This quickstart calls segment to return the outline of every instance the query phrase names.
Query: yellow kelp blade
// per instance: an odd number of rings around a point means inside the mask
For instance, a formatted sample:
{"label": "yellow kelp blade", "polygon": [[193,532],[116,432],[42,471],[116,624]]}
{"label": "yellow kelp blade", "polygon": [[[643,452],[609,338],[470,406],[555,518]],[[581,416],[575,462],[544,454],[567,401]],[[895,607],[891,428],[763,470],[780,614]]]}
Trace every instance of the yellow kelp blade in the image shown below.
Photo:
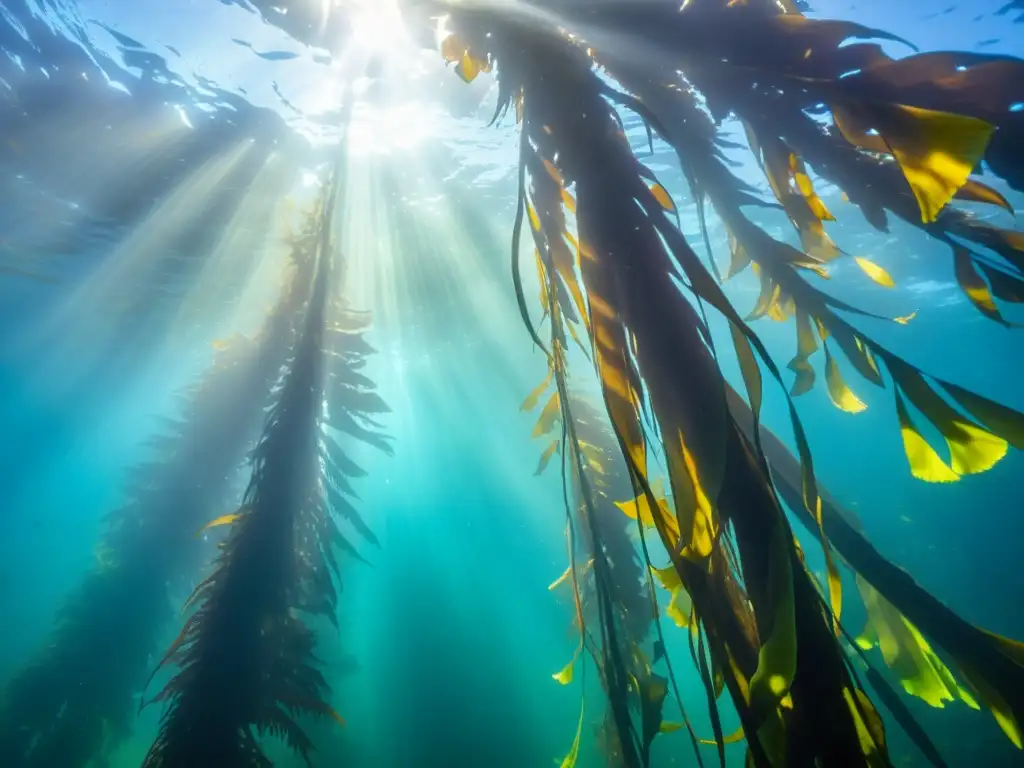
{"label": "yellow kelp blade", "polygon": [[670,593],[670,601],[666,609],[666,614],[674,621],[676,625],[683,628],[691,626],[693,615],[692,599],[684,587],[678,572],[671,563],[663,568],[657,568],[650,566],[651,573],[662,588]]}
{"label": "yellow kelp blade", "polygon": [[796,374],[796,378],[790,392],[793,397],[806,393],[813,387],[815,380],[815,373],[809,362],[809,357],[819,348],[811,324],[808,313],[798,311],[796,315],[797,339],[797,355],[788,363],[788,368]]}
{"label": "yellow kelp blade", "polygon": [[899,371],[894,376],[905,394],[930,422],[939,430],[946,442],[950,453],[950,468],[957,475],[977,474],[989,470],[1006,455],[1009,445],[1007,440],[971,422],[958,412],[925,381],[919,372],[906,365],[891,370]]}
{"label": "yellow kelp blade", "polygon": [[1012,711],[1000,694],[986,682],[983,676],[974,674],[968,666],[964,665],[962,671],[969,684],[973,687],[993,715],[1000,727],[1015,746],[1019,749],[1024,749],[1024,738],[1021,728]]}
{"label": "yellow kelp blade", "polygon": [[572,682],[574,675],[574,668],[579,654],[578,650],[567,665],[557,673],[553,674],[552,678],[563,685],[567,685]]}
{"label": "yellow kelp blade", "polygon": [[231,513],[222,515],[209,522],[197,531],[196,536],[199,536],[207,530],[216,527],[227,525],[231,525],[241,517],[241,513],[238,512]]}
{"label": "yellow kelp blade", "polygon": [[[669,509],[667,500],[664,495],[664,481],[660,478],[650,485],[657,503],[657,514],[669,533],[673,546],[679,539],[680,532],[678,522]],[[628,502],[615,502],[615,504],[628,518],[640,520],[644,527],[655,527],[655,521],[647,494],[645,493]]]}
{"label": "yellow kelp blade", "polygon": [[551,432],[555,425],[561,419],[560,399],[559,394],[556,390],[552,395],[543,409],[537,422],[536,423],[532,432],[532,437],[536,438]]}
{"label": "yellow kelp blade", "polygon": [[744,248],[730,230],[728,233],[730,256],[730,263],[726,273],[723,279],[727,280],[744,270],[751,263],[751,259],[745,248]]}
{"label": "yellow kelp blade", "polygon": [[576,201],[573,195],[566,189],[562,189],[561,194],[563,204],[568,211],[575,214],[576,210]]}
{"label": "yellow kelp blade", "polygon": [[[754,711],[772,712],[789,693],[796,670],[796,619],[791,564],[785,527],[782,519],[777,519],[773,527],[772,538],[769,544],[768,589],[774,608],[770,632],[760,648],[757,668],[750,681],[750,703]],[[768,717],[763,727],[766,733],[759,731],[758,736],[763,741],[767,739],[772,728],[772,718]]]}
{"label": "yellow kelp blade", "polygon": [[553,372],[549,369],[548,373],[544,380],[530,393],[520,406],[520,410],[525,411],[533,410],[538,404],[541,397],[551,384]]}
{"label": "yellow kelp blade", "polygon": [[912,140],[906,143],[891,135],[887,137],[894,156],[901,166],[919,204],[924,222],[934,221],[941,210],[964,183],[983,156],[994,127],[986,122],[975,118],[908,107],[903,108],[918,118],[923,135],[923,141]]}
{"label": "yellow kelp blade", "polygon": [[863,411],[868,407],[853,392],[844,380],[834,359],[829,351],[828,346],[824,345],[826,371],[825,374],[828,391],[831,400],[836,407],[848,413],[858,413]]}
{"label": "yellow kelp blade", "polygon": [[561,187],[564,187],[564,180],[562,174],[553,163],[546,158],[541,157],[541,161],[546,171],[553,181]]}
{"label": "yellow kelp blade", "polygon": [[960,405],[975,419],[1016,448],[1024,451],[1024,414],[949,383],[942,382],[942,386],[951,396]]}
{"label": "yellow kelp blade", "polygon": [[950,465],[956,474],[969,475],[988,471],[1007,455],[1010,445],[1006,440],[966,421],[958,420],[938,425],[949,446]]}
{"label": "yellow kelp blade", "polygon": [[556,452],[560,443],[556,440],[551,442],[547,449],[542,454],[539,460],[538,466],[534,473],[535,476],[541,474],[546,468],[555,452]]}
{"label": "yellow kelp blade", "polygon": [[560,768],[575,768],[578,758],[581,740],[584,715],[585,710],[583,698],[581,694],[580,714],[577,729],[574,740],[569,752],[561,762]]}
{"label": "yellow kelp blade", "polygon": [[671,196],[661,184],[653,182],[650,185],[650,190],[654,198],[662,208],[669,212],[673,212],[677,209]]}
{"label": "yellow kelp blade", "polygon": [[[722,743],[727,745],[738,743],[744,740],[745,736],[742,725],[736,731],[729,735],[724,737]],[[699,743],[714,746],[719,743],[714,739],[698,739]]]}
{"label": "yellow kelp blade", "polygon": [[[690,626],[693,612],[692,600],[682,584],[674,567],[671,564],[664,569],[651,568],[652,572],[670,595],[670,600],[665,613],[678,627],[685,628]],[[665,573],[669,571],[676,576],[674,581]]]}
{"label": "yellow kelp blade", "polygon": [[542,227],[540,220],[535,210],[531,204],[527,203],[526,208],[529,221],[532,228],[535,232],[540,232]]}
{"label": "yellow kelp blade", "polygon": [[832,612],[834,631],[837,637],[842,636],[840,622],[842,607],[842,582],[832,549],[825,532],[821,496],[817,500],[815,515],[826,563],[827,579],[829,602]]}
{"label": "yellow kelp blade", "polygon": [[891,105],[874,109],[856,111],[833,107],[835,121],[844,137],[853,144],[869,150],[890,153],[895,157],[919,205],[923,223],[933,222],[942,209],[968,180],[971,173],[983,156],[995,128],[985,121],[972,117],[902,105]]}
{"label": "yellow kelp blade", "polygon": [[886,744],[884,727],[881,718],[864,692],[859,689],[843,688],[843,695],[855,724],[862,753],[868,760],[868,765],[880,768],[887,768],[891,765],[886,753]]}
{"label": "yellow kelp blade", "polygon": [[960,288],[976,308],[987,317],[1005,325],[1011,325],[1002,316],[1000,312],[990,289],[975,266],[974,262],[968,250],[960,246],[954,246],[954,273]]}
{"label": "yellow kelp blade", "polygon": [[941,483],[958,481],[960,476],[947,465],[922,435],[911,419],[902,397],[896,392],[896,409],[905,451],[913,476],[926,482]]}
{"label": "yellow kelp blade", "polygon": [[868,277],[876,283],[884,287],[891,288],[895,286],[893,279],[886,270],[874,262],[866,258],[860,257],[855,257],[855,262]]}
{"label": "yellow kelp blade", "polygon": [[[566,569],[556,580],[549,585],[548,590],[552,591],[570,580],[572,573],[572,564],[566,568]],[[583,576],[593,565],[593,559],[589,559],[579,570],[579,576]]]}
{"label": "yellow kelp blade", "polygon": [[955,198],[977,202],[987,203],[999,206],[1013,215],[1015,211],[1013,207],[1005,197],[996,190],[975,180],[969,179],[956,193]]}
{"label": "yellow kelp blade", "polygon": [[904,690],[933,707],[942,708],[947,701],[961,700],[971,708],[977,709],[978,705],[969,692],[958,683],[952,673],[938,657],[922,634],[891,604],[858,575],[856,582],[868,614],[869,627],[857,638],[857,645],[866,651],[878,644],[886,664],[898,678]]}
{"label": "yellow kelp blade", "polygon": [[[674,500],[676,525],[681,537],[683,556],[702,560],[710,555],[717,536],[716,514],[697,468],[696,461],[680,431],[678,435],[678,451],[672,451],[672,446],[666,440],[665,445],[668,456],[669,472],[673,491],[676,496]],[[670,543],[675,548],[677,539],[673,538]]]}
{"label": "yellow kelp blade", "polygon": [[569,565],[563,573],[553,582],[548,587],[549,591],[552,591],[564,583],[568,581],[572,573],[572,565]]}

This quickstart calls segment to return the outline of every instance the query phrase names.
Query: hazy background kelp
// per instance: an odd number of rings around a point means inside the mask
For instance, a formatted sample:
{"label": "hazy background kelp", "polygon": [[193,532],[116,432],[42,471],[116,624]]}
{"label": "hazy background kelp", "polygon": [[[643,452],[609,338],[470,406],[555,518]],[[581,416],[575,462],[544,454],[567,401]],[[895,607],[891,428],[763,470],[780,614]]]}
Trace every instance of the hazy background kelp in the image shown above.
{"label": "hazy background kelp", "polygon": [[[304,48],[233,3],[197,2],[172,11],[159,2],[103,3],[3,2],[0,20],[0,133],[0,239],[3,426],[0,584],[8,630],[0,639],[0,674],[6,679],[44,641],[59,602],[96,561],[103,516],[121,500],[123,473],[140,460],[140,447],[176,409],[175,393],[208,367],[214,340],[254,331],[275,290],[282,253],[282,198],[290,192],[300,207],[317,185],[310,174],[329,154],[338,105],[319,88],[325,55]],[[531,418],[517,409],[545,369],[519,322],[507,275],[507,232],[514,209],[515,140],[511,128],[485,129],[494,97],[486,76],[465,87],[430,52],[385,66],[383,104],[356,119],[345,241],[352,261],[352,303],[374,312],[372,373],[392,411],[386,422],[397,448],[394,459],[366,455],[361,507],[382,544],[370,568],[349,563],[338,642],[325,629],[345,731],[324,723],[315,731],[323,765],[544,765],[565,753],[576,718],[576,695],[550,680],[572,652],[571,607],[545,588],[565,567],[559,482],[554,472],[537,480]],[[822,481],[860,518],[877,546],[968,619],[1007,636],[1024,637],[1019,611],[1024,582],[1018,568],[1020,455],[1012,454],[992,471],[951,486],[918,484],[909,477],[886,394],[857,390],[870,409],[854,417],[832,409],[823,390],[811,391],[798,402]],[[830,287],[869,309],[919,314],[908,327],[863,327],[922,368],[1021,409],[1019,333],[988,322],[959,294],[943,249],[898,222],[888,236],[869,231],[854,208],[821,190],[840,223],[829,230],[842,247],[885,265],[898,287],[884,293],[845,263]],[[927,49],[953,48],[1024,55],[1024,38],[1010,3],[819,2],[814,11],[886,29]],[[1019,757],[987,717],[952,704],[940,711],[909,702],[952,765],[1009,765]],[[147,709],[113,764],[136,765],[153,735],[158,711]],[[754,327],[781,361],[791,353],[791,330],[762,319]],[[650,164],[673,193],[687,199],[671,154],[658,146]],[[684,735],[658,737],[658,764],[690,764]],[[726,288],[742,313],[754,303],[758,288],[748,274]],[[772,426],[785,425],[784,405],[770,389],[764,417]],[[175,613],[202,570],[171,588]],[[689,712],[701,712],[699,684],[685,676]],[[696,216],[683,205],[683,230],[697,243]],[[893,727],[896,759],[917,760]],[[789,239],[787,221],[764,216],[762,224]],[[627,123],[637,148],[647,141],[641,126]],[[765,189],[749,160],[740,175]],[[599,765],[588,739],[580,763]],[[855,632],[862,618],[851,608],[843,620]]]}

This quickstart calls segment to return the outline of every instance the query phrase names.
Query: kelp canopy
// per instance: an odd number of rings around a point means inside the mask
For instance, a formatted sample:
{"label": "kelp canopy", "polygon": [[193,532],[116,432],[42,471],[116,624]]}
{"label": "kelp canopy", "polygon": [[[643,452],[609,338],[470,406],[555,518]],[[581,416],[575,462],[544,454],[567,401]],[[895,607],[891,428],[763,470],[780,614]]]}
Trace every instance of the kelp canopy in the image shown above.
{"label": "kelp canopy", "polygon": [[[890,390],[911,473],[927,482],[951,482],[989,469],[1024,440],[1024,415],[922,370],[852,324],[858,316],[885,319],[832,296],[825,288],[833,263],[847,255],[824,226],[835,218],[816,192],[815,178],[833,183],[882,232],[894,215],[948,246],[959,286],[980,313],[1010,327],[1002,305],[1021,302],[1024,233],[997,227],[955,204],[959,199],[1012,209],[1003,194],[974,176],[985,169],[1019,191],[1024,62],[1008,57],[939,52],[891,58],[880,43],[894,37],[856,24],[806,18],[792,2],[654,1],[639,3],[443,4],[442,53],[465,81],[493,71],[499,90],[496,119],[513,108],[520,132],[519,206],[512,237],[512,277],[528,332],[548,357],[550,376],[523,405],[542,406],[535,436],[562,430],[542,455],[542,466],[560,449],[583,508],[569,513],[571,535],[569,571],[580,629],[607,691],[618,765],[646,766],[673,680],[651,673],[665,646],[648,662],[620,614],[598,512],[602,498],[568,387],[570,339],[592,363],[635,498],[621,507],[636,522],[648,566],[657,541],[669,562],[646,577],[671,591],[670,614],[690,630],[692,657],[706,687],[719,760],[724,764],[724,744],[745,735],[750,765],[889,765],[880,701],[932,764],[944,764],[935,747],[885,680],[862,654],[877,644],[905,691],[937,707],[950,698],[990,710],[1007,736],[1020,748],[1024,646],[966,623],[878,553],[819,483],[795,399],[816,384],[813,356],[821,348],[827,392],[836,407],[855,414],[866,407],[840,372],[841,356],[862,380]],[[674,150],[701,223],[702,239],[691,244],[678,228],[676,202],[629,146],[619,109],[633,114]],[[738,120],[775,199],[768,200],[734,174],[726,150],[743,148],[721,136],[725,120]],[[796,454],[759,424],[765,374],[787,393]],[[797,350],[784,377],[750,323],[759,318],[796,322]],[[871,622],[854,646],[841,624],[843,564],[855,573]],[[547,332],[535,324],[519,271],[523,228],[532,236]],[[707,314],[726,321],[746,397],[725,383]],[[786,512],[787,508],[820,539],[828,570],[824,586],[811,576]],[[753,312],[742,318],[720,284],[749,266],[762,287]],[[781,208],[793,225],[800,247],[769,234],[749,215],[755,208]],[[742,735],[723,735],[715,699],[725,689],[742,722]],[[729,269],[720,269],[707,222],[712,212],[728,232]],[[867,258],[855,262],[873,282],[892,287],[890,274]],[[949,454],[944,458],[921,425],[937,431]],[[655,465],[664,463],[669,493],[658,490]],[[599,614],[588,621],[585,597],[595,592]],[[563,765],[576,763],[580,730]],[[571,665],[555,678],[571,680]],[[890,319],[907,326],[914,316]]]}

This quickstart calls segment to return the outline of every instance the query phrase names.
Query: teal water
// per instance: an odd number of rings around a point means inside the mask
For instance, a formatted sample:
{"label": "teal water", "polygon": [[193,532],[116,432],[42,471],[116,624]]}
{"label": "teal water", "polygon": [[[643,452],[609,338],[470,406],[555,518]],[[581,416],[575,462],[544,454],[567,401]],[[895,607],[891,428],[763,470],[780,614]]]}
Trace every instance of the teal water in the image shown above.
{"label": "teal water", "polygon": [[[84,574],[105,568],[106,516],[127,500],[126,475],[161,454],[149,443],[182,413],[181,392],[210,373],[216,352],[236,334],[256,336],[283,284],[284,234],[313,203],[337,142],[338,94],[329,92],[323,52],[305,47],[236,3],[196,0],[172,11],[160,3],[34,2],[0,1],[0,120],[3,203],[0,212],[0,579],[5,631],[0,634],[0,680],[13,680],[48,647],[61,607],[74,602]],[[520,319],[507,264],[516,190],[515,121],[487,129],[495,92],[486,75],[466,87],[444,68],[435,51],[404,53],[385,66],[385,94],[352,122],[345,211],[340,215],[346,300],[374,317],[366,339],[376,350],[365,371],[391,410],[380,419],[393,440],[394,456],[354,443],[348,450],[367,475],[354,481],[360,510],[380,545],[358,547],[370,564],[344,561],[337,627],[317,616],[318,651],[344,728],[327,718],[310,724],[315,766],[524,768],[558,765],[571,746],[584,696],[581,768],[608,764],[596,740],[605,702],[593,663],[584,662],[566,687],[551,679],[572,657],[578,641],[570,593],[547,588],[567,566],[562,482],[556,469],[534,476],[544,443],[530,437],[537,416],[519,407],[547,370]],[[822,385],[797,400],[821,481],[860,521],[877,548],[969,621],[1008,637],[1023,638],[1020,496],[1024,459],[1014,450],[992,470],[951,485],[926,484],[910,478],[889,390],[854,386],[868,410],[855,416],[834,409]],[[889,271],[897,287],[883,293],[847,262],[834,271],[834,295],[884,315],[919,314],[906,328],[863,318],[856,326],[932,374],[1024,411],[1020,379],[1024,336],[983,318],[957,288],[946,250],[898,221],[887,236],[870,230],[834,187],[818,190],[840,221],[830,232],[852,255],[868,255]],[[996,3],[819,3],[816,13],[883,27],[929,50],[983,48],[984,52],[1024,56],[1024,28]],[[1017,766],[1023,759],[987,714],[954,702],[941,709],[905,698],[951,766]],[[111,610],[142,618],[157,600],[165,614],[145,665],[149,673],[180,630],[182,603],[208,572],[221,529],[192,536],[185,555],[161,579],[166,595],[126,589]],[[133,685],[128,732],[83,766],[139,766],[158,731],[161,703],[135,711],[168,681],[163,670]],[[686,633],[662,618],[668,653],[677,661],[682,703],[700,738],[712,738],[703,689],[689,662]],[[670,150],[660,144],[646,161],[680,203],[682,230],[697,247],[698,220]],[[684,731],[657,736],[652,766],[696,765]],[[794,354],[794,326],[761,319],[753,326],[780,363]],[[785,400],[767,377],[763,421],[791,444]],[[224,479],[227,501],[205,520],[235,509],[248,476],[244,449]],[[896,766],[927,765],[899,729],[890,725],[890,749]],[[749,272],[728,283],[727,294],[744,315],[760,290]],[[856,635],[865,618],[848,571],[843,623]],[[816,538],[797,525],[811,571],[821,578],[825,567]],[[81,665],[64,668],[58,684],[73,692],[94,651],[81,647]],[[784,215],[768,212],[758,222],[795,243]],[[303,764],[272,739],[267,751],[275,766]],[[539,285],[524,247],[525,293],[536,297]],[[642,125],[626,120],[627,134],[639,152],[646,142]],[[709,231],[721,259],[726,259],[723,228],[713,220]],[[266,403],[258,400],[250,408],[254,443]],[[724,375],[738,386],[739,364],[723,356]],[[728,765],[743,765],[744,747],[727,746]],[[736,715],[723,700],[724,733],[735,731]],[[992,220],[1018,230],[1022,220],[1000,211]],[[766,190],[749,159],[739,173]],[[1024,199],[999,181],[992,181],[1019,209]],[[728,339],[728,327],[711,319],[715,339]],[[593,376],[580,375],[581,390],[595,395]]]}

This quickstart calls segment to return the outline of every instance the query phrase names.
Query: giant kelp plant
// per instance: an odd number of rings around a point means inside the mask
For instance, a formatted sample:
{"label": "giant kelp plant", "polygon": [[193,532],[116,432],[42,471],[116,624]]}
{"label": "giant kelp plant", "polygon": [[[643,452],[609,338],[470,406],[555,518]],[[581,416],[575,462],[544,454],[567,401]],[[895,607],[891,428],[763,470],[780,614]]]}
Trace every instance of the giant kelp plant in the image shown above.
{"label": "giant kelp plant", "polygon": [[[632,479],[634,516],[654,529],[690,602],[688,622],[698,647],[694,657],[706,687],[721,762],[725,740],[715,711],[715,677],[731,693],[753,765],[889,765],[883,722],[842,642],[840,560],[857,572],[874,629],[899,639],[882,647],[888,664],[916,657],[896,671],[906,690],[927,700],[957,697],[972,705],[983,702],[1015,745],[1021,746],[1023,646],[963,622],[870,547],[853,522],[820,489],[793,398],[814,385],[811,355],[822,345],[828,391],[836,406],[853,413],[865,407],[842,378],[835,356],[841,352],[863,379],[891,389],[911,471],[925,481],[949,482],[990,468],[1024,437],[1024,415],[924,372],[851,324],[847,317],[869,314],[830,296],[819,283],[843,252],[824,231],[832,215],[817,196],[808,168],[839,185],[877,228],[891,211],[951,246],[958,281],[977,308],[1005,324],[995,300],[1019,301],[1022,234],[996,228],[950,205],[955,198],[1009,206],[1001,194],[970,176],[981,162],[1012,184],[1023,123],[1011,107],[1024,101],[1024,62],[1007,57],[936,53],[892,59],[873,41],[892,37],[853,23],[808,20],[789,1],[546,3],[541,11],[479,3],[450,3],[443,52],[465,80],[494,69],[500,90],[497,116],[514,105],[521,130],[519,211],[513,233],[513,274],[523,316],[535,343],[546,350],[557,387],[541,414],[540,433],[562,421],[563,442],[578,445],[567,389],[566,328],[594,362],[607,410]],[[675,151],[703,223],[710,207],[730,234],[731,274],[753,263],[763,290],[750,317],[743,319],[722,292],[705,223],[705,265],[672,220],[675,202],[629,146],[616,105],[632,112]],[[642,705],[640,728],[628,713],[627,698],[636,694],[648,705],[657,698],[630,684],[620,625],[606,592],[599,665],[611,700],[623,765],[648,765],[650,741],[658,731]],[[759,317],[796,318],[799,352],[789,366],[798,376],[788,399],[797,448],[795,458],[759,427],[764,370],[782,385],[783,376],[748,323]],[[728,116],[741,118],[777,201],[766,201],[731,173],[718,127]],[[551,337],[542,339],[531,319],[519,276],[519,244],[524,218],[530,222]],[[725,384],[705,312],[710,310],[726,320],[747,392],[746,402]],[[819,535],[828,565],[824,597],[806,567],[783,502]],[[743,209],[753,206],[783,208],[801,237],[799,249],[766,233]],[[894,693],[874,674],[875,694],[914,737],[922,734]],[[951,459],[943,460],[911,416],[911,405],[943,436]],[[671,503],[652,488],[651,456],[666,464]],[[590,498],[581,451],[573,449],[570,468]],[[884,286],[892,279],[875,263],[859,259],[863,272]],[[595,546],[594,580],[608,578]],[[949,663],[941,662],[926,638],[940,646]],[[578,737],[564,765],[576,762]]]}
{"label": "giant kelp plant", "polygon": [[[983,172],[1024,192],[1024,60],[952,51],[890,56],[902,41],[882,30],[805,16],[806,4],[792,0],[539,0],[530,4],[492,0],[408,0],[409,20],[442,16],[441,53],[467,82],[492,71],[499,87],[495,119],[514,111],[519,133],[518,207],[512,230],[511,280],[528,334],[546,356],[549,374],[523,406],[541,408],[534,434],[547,440],[538,471],[561,456],[569,567],[557,584],[570,589],[580,636],[577,653],[555,679],[570,685],[585,656],[593,660],[607,702],[600,733],[610,766],[648,767],[657,735],[686,727],[695,764],[725,763],[725,744],[745,741],[748,767],[890,766],[883,707],[933,766],[945,760],[876,663],[874,646],[904,692],[937,707],[950,700],[990,712],[1015,747],[1024,748],[1024,645],[969,624],[878,551],[818,480],[797,400],[816,384],[815,354],[821,349],[825,388],[836,407],[853,414],[866,409],[842,370],[890,393],[910,472],[921,481],[949,483],[990,469],[1024,440],[1024,414],[924,371],[857,324],[865,317],[912,329],[915,316],[884,317],[831,295],[827,281],[847,254],[828,226],[839,211],[884,232],[893,216],[945,247],[965,297],[988,319],[1011,328],[1013,305],[1024,302],[1024,233],[992,224],[961,203],[1014,209]],[[295,246],[301,320],[287,327],[288,358],[253,459],[250,483],[238,511],[213,520],[231,527],[213,568],[189,601],[195,608],[164,659],[177,673],[158,698],[168,705],[146,766],[264,766],[270,763],[260,738],[277,735],[306,760],[314,747],[298,719],[335,714],[317,659],[311,618],[336,613],[335,546],[357,553],[334,520],[340,514],[365,538],[373,537],[347,499],[358,470],[331,429],[388,450],[371,416],[385,408],[360,370],[369,351],[345,306],[333,304],[342,263],[332,226],[344,177],[339,170]],[[39,740],[57,721],[69,693],[35,694],[83,661],[56,656],[56,672],[26,677],[12,718],[36,718],[14,732],[21,757],[50,742],[84,756],[100,750],[69,738]],[[626,139],[624,112],[675,153],[700,224],[698,243],[683,236],[677,203]],[[698,739],[685,712],[659,618],[662,611],[686,632],[691,658],[706,692],[712,738]],[[343,9],[259,1],[260,14],[307,42],[321,44],[347,27]],[[761,424],[765,371],[786,397],[796,451]],[[753,328],[761,317],[794,325],[797,352],[782,371]],[[843,626],[843,568],[850,570],[869,618],[858,637]],[[524,226],[533,240],[542,318],[537,323],[519,271]],[[748,267],[762,292],[745,318],[728,298],[722,284]],[[823,584],[807,568],[794,518],[820,543],[825,562]],[[768,196],[738,177],[731,153],[746,151],[765,175]],[[754,213],[781,211],[793,226],[793,242],[767,232]],[[869,281],[892,287],[892,276],[869,258],[853,260]],[[718,701],[727,693],[742,728],[726,735]],[[585,721],[583,708],[563,768],[577,764]],[[728,235],[728,268],[710,235],[712,216]],[[743,393],[725,381],[722,355],[738,360]],[[851,206],[825,206],[822,181],[839,188]],[[209,507],[186,494],[170,493],[167,501],[196,513]],[[597,387],[601,408],[587,405],[587,379]],[[726,344],[712,333],[711,316],[729,330]],[[69,625],[84,638],[89,620],[74,615]],[[726,138],[734,125],[746,136],[742,144]],[[127,653],[133,679],[141,657]]]}
{"label": "giant kelp plant", "polygon": [[308,761],[313,745],[297,718],[304,715],[340,717],[327,701],[330,690],[315,656],[316,634],[309,621],[317,615],[336,620],[337,547],[358,558],[357,550],[335,520],[343,517],[363,538],[377,541],[348,499],[354,492],[348,480],[364,474],[342,447],[341,432],[389,452],[390,447],[373,416],[387,409],[361,370],[371,349],[360,334],[364,319],[335,300],[340,283],[340,254],[333,227],[344,170],[339,168],[296,244],[314,266],[310,295],[261,438],[253,455],[250,481],[238,511],[213,522],[232,526],[211,573],[196,589],[189,601],[197,606],[161,663],[174,663],[179,670],[156,699],[167,702],[160,730],[144,763],[148,766],[269,766],[260,736],[277,736]]}
{"label": "giant kelp plant", "polygon": [[260,404],[265,403],[287,351],[295,323],[307,298],[309,266],[294,260],[290,279],[255,338],[237,336],[218,344],[212,365],[200,381],[181,392],[182,409],[148,444],[149,457],[127,472],[123,504],[107,516],[107,532],[96,548],[96,564],[59,609],[50,637],[34,658],[5,685],[0,713],[0,764],[13,767],[84,766],[102,757],[129,734],[137,707],[135,700],[149,673],[149,658],[159,650],[160,639],[174,617],[168,586],[178,587],[199,563],[203,547],[195,532],[231,505],[236,477],[261,428]]}

